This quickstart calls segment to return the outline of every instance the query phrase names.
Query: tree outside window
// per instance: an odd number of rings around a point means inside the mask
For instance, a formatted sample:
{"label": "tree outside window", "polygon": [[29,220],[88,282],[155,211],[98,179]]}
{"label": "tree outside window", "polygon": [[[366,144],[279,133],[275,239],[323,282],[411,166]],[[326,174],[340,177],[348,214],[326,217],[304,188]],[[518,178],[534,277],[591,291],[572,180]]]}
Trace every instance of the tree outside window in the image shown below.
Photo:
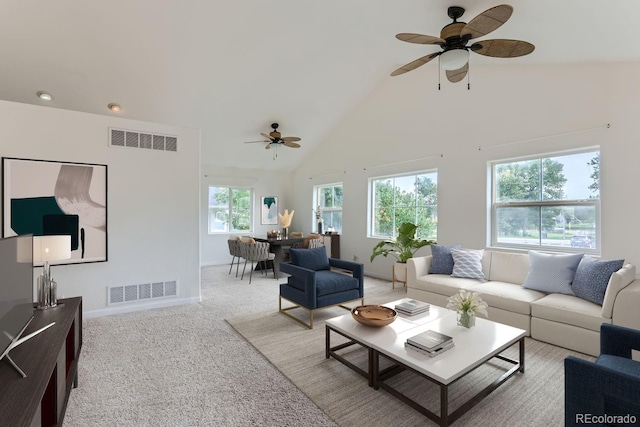
{"label": "tree outside window", "polygon": [[252,206],[253,194],[252,189],[248,188],[218,187],[209,187],[209,198],[208,223],[209,233],[250,232],[252,228],[251,214],[253,210]]}
{"label": "tree outside window", "polygon": [[599,230],[599,151],[590,151],[559,155],[548,155],[525,160],[494,162],[492,166],[493,179],[492,242],[495,245],[521,247],[545,247],[555,249],[597,251]]}
{"label": "tree outside window", "polygon": [[315,187],[316,193],[315,198],[317,202],[316,207],[313,208],[317,215],[319,214],[323,221],[324,230],[331,228],[337,232],[342,232],[342,226],[343,194],[343,187],[341,183],[339,184],[334,184],[318,186]]}
{"label": "tree outside window", "polygon": [[425,239],[437,240],[437,172],[424,172],[407,175],[374,178],[370,179],[371,190],[371,213],[370,236],[382,238],[396,237],[398,227],[405,222],[410,222],[418,225],[417,237]]}

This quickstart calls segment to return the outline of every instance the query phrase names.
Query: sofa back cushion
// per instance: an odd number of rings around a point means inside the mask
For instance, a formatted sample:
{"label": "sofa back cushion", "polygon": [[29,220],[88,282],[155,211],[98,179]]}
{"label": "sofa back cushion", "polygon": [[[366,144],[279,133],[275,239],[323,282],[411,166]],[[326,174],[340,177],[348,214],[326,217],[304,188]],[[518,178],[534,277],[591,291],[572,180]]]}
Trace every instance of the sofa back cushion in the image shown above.
{"label": "sofa back cushion", "polygon": [[325,247],[321,245],[321,247],[309,249],[299,249],[291,248],[289,252],[292,264],[301,267],[314,271],[327,270],[331,269]]}
{"label": "sofa back cushion", "polygon": [[522,285],[525,281],[529,272],[529,258],[528,254],[496,251],[491,251],[490,268],[488,278],[490,280],[517,284]]}

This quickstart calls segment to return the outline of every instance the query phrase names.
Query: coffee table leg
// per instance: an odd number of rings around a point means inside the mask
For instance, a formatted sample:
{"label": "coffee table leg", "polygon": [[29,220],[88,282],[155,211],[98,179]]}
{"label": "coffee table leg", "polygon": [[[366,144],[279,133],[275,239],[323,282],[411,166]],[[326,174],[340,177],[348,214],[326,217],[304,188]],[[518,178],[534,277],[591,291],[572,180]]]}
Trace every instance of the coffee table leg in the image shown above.
{"label": "coffee table leg", "polygon": [[519,343],[519,372],[524,373],[525,371],[525,340],[526,339],[522,338]]}
{"label": "coffee table leg", "polygon": [[448,386],[442,384],[440,385],[441,391],[441,398],[440,421],[440,426],[448,426],[449,424],[448,415],[449,417],[448,408]]}
{"label": "coffee table leg", "polygon": [[379,361],[379,353],[375,350],[369,347],[369,386],[374,388],[376,391],[379,388],[378,383]]}
{"label": "coffee table leg", "polygon": [[325,358],[328,359],[330,358],[330,330],[331,330],[327,324],[325,327],[326,328],[325,347]]}

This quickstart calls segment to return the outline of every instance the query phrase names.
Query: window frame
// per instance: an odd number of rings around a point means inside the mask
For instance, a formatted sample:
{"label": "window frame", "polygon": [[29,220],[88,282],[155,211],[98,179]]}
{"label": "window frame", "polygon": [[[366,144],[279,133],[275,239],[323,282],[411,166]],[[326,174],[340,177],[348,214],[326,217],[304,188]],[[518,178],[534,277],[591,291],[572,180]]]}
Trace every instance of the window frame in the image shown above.
{"label": "window frame", "polygon": [[[599,146],[591,146],[573,150],[553,152],[548,152],[527,156],[495,160],[488,162],[489,167],[490,181],[489,215],[490,235],[489,243],[491,247],[527,250],[535,250],[574,253],[585,253],[593,255],[601,255],[601,174],[598,172],[598,198],[567,199],[561,200],[543,200],[508,202],[496,202],[497,194],[497,167],[503,164],[536,160],[542,161],[555,158],[593,152],[597,152],[601,158],[601,151]],[[498,242],[498,235],[497,212],[499,208],[508,207],[532,207],[539,208],[542,212],[543,208],[560,207],[594,207],[595,248],[588,248],[542,244],[542,233],[539,238],[540,244]],[[542,232],[542,217],[540,214],[538,226]]]}
{"label": "window frame", "polygon": [[[390,179],[394,180],[400,178],[414,177],[414,183],[417,176],[428,175],[435,175],[436,195],[436,202],[433,211],[435,214],[435,234],[424,238],[437,240],[438,228],[438,206],[437,199],[438,171],[437,167],[429,169],[371,177],[368,180],[369,201],[368,206],[367,233],[367,238],[379,239],[383,240],[397,238],[397,228],[401,225],[396,223],[396,216],[394,211],[394,218],[393,235],[381,235],[375,234],[376,200],[376,192],[374,187],[376,182]],[[414,206],[416,210],[420,207],[417,204]],[[398,207],[394,204],[393,208],[394,210]],[[418,223],[414,218],[414,223]],[[395,184],[391,185],[395,188]]]}
{"label": "window frame", "polygon": [[[255,199],[254,188],[249,186],[217,185],[212,185],[207,186],[207,229],[209,235],[232,234],[249,234],[254,232],[254,213]],[[233,221],[230,220],[228,229],[218,231],[214,230],[211,230],[211,210],[212,208],[209,203],[210,193],[212,188],[224,188],[229,190],[228,211],[228,217],[232,218],[234,213],[233,200],[233,190],[249,190],[249,230],[242,230],[232,229]]]}
{"label": "window frame", "polygon": [[[316,185],[315,184],[313,188],[314,192],[313,200],[314,204],[312,209],[314,214],[313,219],[314,225],[315,226],[311,228],[317,227],[317,221],[318,209],[320,209],[322,213],[327,212],[333,213],[340,212],[343,219],[344,195],[344,186],[342,182],[334,182],[336,183],[331,183]],[[343,202],[341,207],[337,207],[333,206],[328,208],[320,206],[321,195],[321,191],[326,188],[334,188],[340,186],[341,187],[343,194],[342,200]],[[326,231],[328,227],[333,227],[333,224],[330,225],[323,222],[323,230]],[[339,229],[335,229],[335,232],[342,233],[342,225]],[[335,189],[333,193],[335,197]]]}

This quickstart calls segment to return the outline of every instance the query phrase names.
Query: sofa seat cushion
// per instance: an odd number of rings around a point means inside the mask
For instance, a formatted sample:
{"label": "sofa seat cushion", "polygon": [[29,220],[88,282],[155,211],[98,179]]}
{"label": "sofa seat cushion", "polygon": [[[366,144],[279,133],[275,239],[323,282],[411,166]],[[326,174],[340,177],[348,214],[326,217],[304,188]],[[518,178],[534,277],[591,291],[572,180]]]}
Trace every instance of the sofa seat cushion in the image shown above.
{"label": "sofa seat cushion", "polygon": [[318,297],[336,293],[356,289],[354,290],[359,290],[359,280],[351,276],[331,271],[323,270],[316,272],[316,294]]}
{"label": "sofa seat cushion", "polygon": [[601,366],[607,367],[617,371],[623,372],[640,378],[640,362],[631,359],[613,355],[605,354],[601,354],[597,359],[595,363]]}
{"label": "sofa seat cushion", "polygon": [[429,274],[417,278],[413,288],[447,296],[451,296],[457,293],[460,289],[475,291],[475,286],[483,282],[481,280],[465,278],[457,278],[444,274]]}
{"label": "sofa seat cushion", "polygon": [[[520,285],[511,283],[494,281],[481,283],[474,287],[473,291],[480,293],[483,300],[491,307],[503,309],[508,311],[527,315],[531,315],[531,303],[546,296],[545,293],[524,288]],[[489,310],[489,316],[491,316],[490,309]]]}
{"label": "sofa seat cushion", "polygon": [[532,317],[534,317],[575,326],[599,332],[602,323],[611,323],[609,319],[602,318],[602,311],[600,306],[574,296],[559,294],[551,294],[531,303],[531,310]]}

